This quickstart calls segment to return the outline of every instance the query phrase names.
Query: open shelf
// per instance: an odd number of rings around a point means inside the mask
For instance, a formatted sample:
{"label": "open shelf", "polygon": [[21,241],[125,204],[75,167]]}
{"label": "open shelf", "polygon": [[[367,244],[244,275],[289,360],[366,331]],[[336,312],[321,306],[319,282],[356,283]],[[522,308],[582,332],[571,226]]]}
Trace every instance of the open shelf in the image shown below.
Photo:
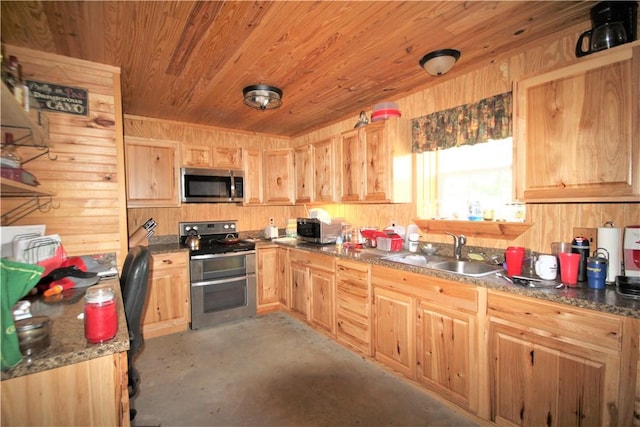
{"label": "open shelf", "polygon": [[417,219],[412,220],[423,232],[427,233],[444,234],[448,232],[457,234],[461,233],[469,237],[474,237],[495,238],[508,240],[512,240],[518,237],[532,226],[533,223],[519,222],[485,221],[438,220]]}
{"label": "open shelf", "polygon": [[37,189],[37,187],[29,185],[16,181],[6,178],[0,178],[0,182],[1,186],[0,194],[4,197],[18,197],[41,196],[53,196],[53,193],[41,191]]}
{"label": "open shelf", "polygon": [[29,112],[24,110],[15,98],[13,94],[3,82],[0,86],[1,110],[1,122],[3,128],[12,129],[15,136],[15,144],[21,146],[48,147],[48,131],[47,126],[42,125],[43,119],[38,108],[32,107]]}

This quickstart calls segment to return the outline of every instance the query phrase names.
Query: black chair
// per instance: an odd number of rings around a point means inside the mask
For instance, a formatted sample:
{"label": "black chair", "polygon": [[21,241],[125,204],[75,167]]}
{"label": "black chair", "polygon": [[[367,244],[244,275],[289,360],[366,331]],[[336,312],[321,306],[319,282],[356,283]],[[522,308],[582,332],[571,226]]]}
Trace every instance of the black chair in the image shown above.
{"label": "black chair", "polygon": [[[142,326],[142,313],[145,303],[147,294],[148,286],[150,255],[148,248],[143,246],[137,246],[130,249],[124,263],[120,278],[120,283],[130,340],[130,348],[127,355],[128,369],[128,389],[130,398],[134,397],[138,391],[139,375],[133,364],[133,358],[139,350],[143,343]],[[131,409],[130,417],[131,421],[135,417],[136,411]]]}

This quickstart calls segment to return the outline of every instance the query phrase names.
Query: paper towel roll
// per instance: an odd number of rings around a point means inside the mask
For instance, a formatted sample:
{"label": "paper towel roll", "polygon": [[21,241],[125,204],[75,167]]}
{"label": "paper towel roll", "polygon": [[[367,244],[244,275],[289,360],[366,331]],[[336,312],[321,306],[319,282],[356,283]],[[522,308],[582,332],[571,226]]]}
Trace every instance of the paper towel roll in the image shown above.
{"label": "paper towel roll", "polygon": [[607,250],[609,254],[609,257],[606,282],[610,283],[614,283],[617,276],[621,274],[622,247],[621,244],[621,229],[612,227],[601,227],[597,229],[597,243],[599,248],[603,248]]}

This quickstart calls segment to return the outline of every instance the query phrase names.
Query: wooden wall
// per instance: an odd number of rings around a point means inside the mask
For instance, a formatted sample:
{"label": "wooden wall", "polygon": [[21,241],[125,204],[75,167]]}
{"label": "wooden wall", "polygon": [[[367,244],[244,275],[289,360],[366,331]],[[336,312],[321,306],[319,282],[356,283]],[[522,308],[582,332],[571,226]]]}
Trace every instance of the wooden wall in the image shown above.
{"label": "wooden wall", "polygon": [[[502,55],[496,55],[495,59],[482,68],[459,77],[448,79],[446,75],[441,77],[424,77],[433,79],[434,83],[426,89],[397,100],[380,100],[398,102],[403,118],[415,118],[437,111],[453,107],[512,90],[513,82],[518,79],[576,62],[575,53],[576,40],[585,27],[581,25],[562,31],[550,38],[529,46],[523,46],[514,52],[507,52]],[[600,227],[607,221],[613,221],[617,227],[632,224],[640,224],[640,203],[554,203],[548,204],[527,204],[526,209],[527,221],[536,224],[514,241],[508,242],[500,239],[468,238],[468,245],[502,248],[508,245],[521,245],[537,251],[550,251],[550,243],[556,241],[570,241],[573,236],[573,227]],[[405,225],[415,216],[417,211],[414,204],[406,205],[375,205],[359,208],[354,205],[327,207],[328,212],[335,212],[357,224],[384,226],[396,220]],[[356,115],[343,121],[295,139],[293,146],[306,144],[351,129],[358,120]],[[444,235],[423,235],[422,241],[451,243],[451,237]],[[369,118],[372,111],[366,111]]]}
{"label": "wooden wall", "polygon": [[[24,78],[39,81],[88,89],[89,116],[81,116],[48,112],[50,141],[52,145],[51,154],[56,160],[50,160],[46,155],[24,165],[24,169],[35,175],[40,183],[39,189],[55,193],[52,204],[58,208],[45,212],[35,211],[12,225],[46,224],[46,234],[60,234],[67,255],[76,255],[109,252],[116,252],[119,264],[123,262],[127,247],[126,220],[126,202],[124,190],[124,165],[120,78],[119,68],[69,58],[7,45],[6,53],[17,57],[22,66]],[[21,200],[2,198],[3,214]],[[26,159],[32,149],[21,148],[20,153]]]}

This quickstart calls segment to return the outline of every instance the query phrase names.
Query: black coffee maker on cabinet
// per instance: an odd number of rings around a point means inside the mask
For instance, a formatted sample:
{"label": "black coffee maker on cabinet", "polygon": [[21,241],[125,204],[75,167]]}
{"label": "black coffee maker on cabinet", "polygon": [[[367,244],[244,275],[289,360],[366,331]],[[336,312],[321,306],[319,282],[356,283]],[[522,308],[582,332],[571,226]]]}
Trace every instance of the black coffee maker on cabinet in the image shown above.
{"label": "black coffee maker on cabinet", "polygon": [[586,55],[622,44],[637,40],[637,15],[638,1],[604,1],[598,3],[590,10],[590,17],[593,28],[580,35],[576,47],[576,56],[581,57]]}

